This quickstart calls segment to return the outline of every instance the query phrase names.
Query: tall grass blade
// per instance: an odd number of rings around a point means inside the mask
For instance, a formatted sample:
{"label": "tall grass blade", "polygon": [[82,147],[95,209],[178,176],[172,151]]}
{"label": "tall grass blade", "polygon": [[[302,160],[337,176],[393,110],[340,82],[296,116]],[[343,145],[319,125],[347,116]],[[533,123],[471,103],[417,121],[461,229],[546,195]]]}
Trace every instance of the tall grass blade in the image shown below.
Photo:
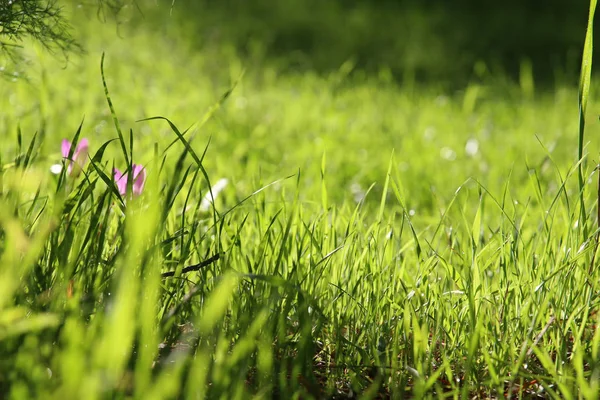
{"label": "tall grass blade", "polygon": [[116,129],[126,163],[129,167],[130,163],[127,151],[127,148],[123,134],[111,99],[105,77],[104,69],[104,65],[105,53],[103,52],[101,59],[101,67],[100,65],[102,81],[104,89],[106,100],[107,100],[115,128]]}
{"label": "tall grass blade", "polygon": [[580,215],[581,225],[585,236],[587,237],[587,218],[584,201],[584,164],[582,161],[584,156],[583,152],[584,144],[585,122],[585,115],[589,96],[592,66],[593,50],[593,24],[597,0],[590,0],[590,4],[587,28],[584,45],[582,62],[579,83],[579,94],[578,98],[579,108],[579,137],[578,146],[579,176]]}

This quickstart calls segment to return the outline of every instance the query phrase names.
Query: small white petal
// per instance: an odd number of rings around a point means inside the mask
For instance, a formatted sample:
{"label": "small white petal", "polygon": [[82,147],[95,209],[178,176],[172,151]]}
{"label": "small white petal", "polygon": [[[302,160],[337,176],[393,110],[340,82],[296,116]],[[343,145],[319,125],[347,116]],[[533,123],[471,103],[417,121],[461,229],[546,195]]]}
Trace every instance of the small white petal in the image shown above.
{"label": "small white petal", "polygon": [[[211,191],[207,192],[202,201],[200,207],[199,206],[200,211],[208,211],[213,201],[213,198],[216,199],[220,192],[227,186],[228,182],[227,178],[222,178],[212,187]],[[210,195],[212,191],[212,196]]]}
{"label": "small white petal", "polygon": [[353,183],[350,188],[350,190],[353,196],[356,203],[360,203],[364,198],[365,197],[365,193],[360,184],[356,183]]}
{"label": "small white petal", "polygon": [[63,168],[61,164],[55,164],[50,167],[50,172],[53,174],[57,175],[61,173]]}

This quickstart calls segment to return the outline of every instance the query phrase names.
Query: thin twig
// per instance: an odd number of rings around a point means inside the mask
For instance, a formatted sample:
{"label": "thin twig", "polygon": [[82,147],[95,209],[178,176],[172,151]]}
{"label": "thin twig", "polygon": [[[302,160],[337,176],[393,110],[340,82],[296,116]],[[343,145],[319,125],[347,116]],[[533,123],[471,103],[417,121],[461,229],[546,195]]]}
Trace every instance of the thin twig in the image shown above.
{"label": "thin twig", "polygon": [[543,336],[554,322],[556,318],[555,316],[552,316],[544,327],[541,331],[536,337],[533,342],[526,354],[527,357],[530,357],[533,352],[533,348],[536,346]]}
{"label": "thin twig", "polygon": [[163,317],[162,321],[163,325],[165,323],[177,313],[177,311],[195,295],[199,293],[201,289],[199,285],[195,285],[189,292],[185,294],[180,303],[178,303],[170,309],[168,313]]}
{"label": "thin twig", "polygon": [[[182,274],[190,272],[197,271],[211,264],[220,259],[220,254],[218,253],[199,263],[185,267],[181,271]],[[164,278],[171,277],[175,275],[176,271],[169,271],[161,274],[161,277]]]}

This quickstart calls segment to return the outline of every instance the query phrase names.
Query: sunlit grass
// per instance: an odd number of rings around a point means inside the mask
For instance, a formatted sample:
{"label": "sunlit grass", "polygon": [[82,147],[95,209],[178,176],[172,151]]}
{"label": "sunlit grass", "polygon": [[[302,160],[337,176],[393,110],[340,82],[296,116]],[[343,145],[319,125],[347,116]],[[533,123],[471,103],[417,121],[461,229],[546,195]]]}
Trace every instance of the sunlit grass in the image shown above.
{"label": "sunlit grass", "polygon": [[[119,31],[93,20],[79,28],[88,52],[66,66],[44,52],[30,52],[29,81],[6,82],[0,87],[1,129],[5,134],[0,157],[0,388],[7,397],[106,398],[203,398],[321,398],[351,396],[433,397],[570,396],[598,397],[598,271],[594,262],[594,236],[581,230],[577,167],[577,87],[536,92],[526,74],[521,85],[477,82],[456,93],[444,93],[433,87],[407,87],[381,76],[348,75],[347,65],[329,76],[281,74],[273,67],[240,60],[230,49],[204,51],[187,47],[175,20],[167,20],[163,29],[152,30],[150,21]],[[89,158],[80,176],[50,174],[51,165],[62,162],[61,139],[89,141]],[[113,181],[113,168],[130,169],[134,163],[143,165],[147,174],[144,188],[131,197]],[[587,126],[589,156],[583,170],[585,184],[594,188],[598,125],[594,122]],[[593,189],[583,195],[588,211],[597,207]],[[212,196],[209,189],[223,177],[229,184]],[[108,105],[103,78],[114,110]],[[99,69],[104,52],[104,77]],[[214,208],[205,205],[214,196]]]}

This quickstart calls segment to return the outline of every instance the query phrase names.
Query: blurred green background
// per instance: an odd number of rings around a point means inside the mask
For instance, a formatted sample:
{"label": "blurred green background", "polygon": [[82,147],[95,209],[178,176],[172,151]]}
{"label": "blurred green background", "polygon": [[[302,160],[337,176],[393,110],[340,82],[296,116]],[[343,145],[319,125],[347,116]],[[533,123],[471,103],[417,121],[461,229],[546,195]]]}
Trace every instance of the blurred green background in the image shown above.
{"label": "blurred green background", "polygon": [[[115,137],[99,71],[101,54],[106,53],[106,77],[122,128],[135,134],[141,163],[151,158],[155,142],[164,149],[174,138],[166,124],[136,121],[158,115],[168,117],[183,129],[199,123],[234,82],[239,82],[228,99],[200,130],[194,144],[200,152],[211,138],[206,166],[215,180],[226,175],[242,193],[251,193],[261,180],[270,181],[302,170],[307,198],[318,198],[323,155],[336,190],[328,193],[336,202],[353,197],[384,177],[393,148],[397,155],[399,174],[423,211],[432,212],[432,188],[449,197],[470,176],[493,190],[502,188],[514,168],[513,180],[527,181],[529,167],[547,166],[552,157],[564,173],[577,157],[577,80],[588,11],[588,1],[509,2],[441,1],[269,1],[151,0],[113,0],[100,9],[97,2],[66,2],[64,10],[83,49],[83,54],[69,53],[68,61],[35,46],[25,45],[25,67],[28,80],[0,87],[0,109],[10,110],[0,118],[0,129],[14,136],[19,125],[27,137],[37,131],[43,133],[40,152],[53,160],[60,138],[71,137],[85,116],[84,131],[96,143]],[[590,163],[597,161],[598,127],[593,96],[587,116]],[[552,167],[547,169],[545,178],[554,179]],[[372,197],[376,203],[381,187],[376,187]],[[109,154],[119,158],[119,152],[110,148]]]}
{"label": "blurred green background", "polygon": [[[519,79],[524,62],[533,65],[533,74],[540,84],[550,84],[571,79],[578,74],[589,4],[587,0],[532,0],[484,1],[470,0],[333,0],[329,1],[307,0],[272,1],[268,0],[175,0],[172,13],[188,28],[189,37],[198,49],[231,45],[252,59],[276,61],[281,68],[327,72],[349,61],[361,70],[371,73],[389,73],[397,79],[414,79],[418,81],[442,83],[451,88],[459,87],[472,79],[481,79],[490,74]],[[170,6],[171,0],[159,0],[156,4]]]}

